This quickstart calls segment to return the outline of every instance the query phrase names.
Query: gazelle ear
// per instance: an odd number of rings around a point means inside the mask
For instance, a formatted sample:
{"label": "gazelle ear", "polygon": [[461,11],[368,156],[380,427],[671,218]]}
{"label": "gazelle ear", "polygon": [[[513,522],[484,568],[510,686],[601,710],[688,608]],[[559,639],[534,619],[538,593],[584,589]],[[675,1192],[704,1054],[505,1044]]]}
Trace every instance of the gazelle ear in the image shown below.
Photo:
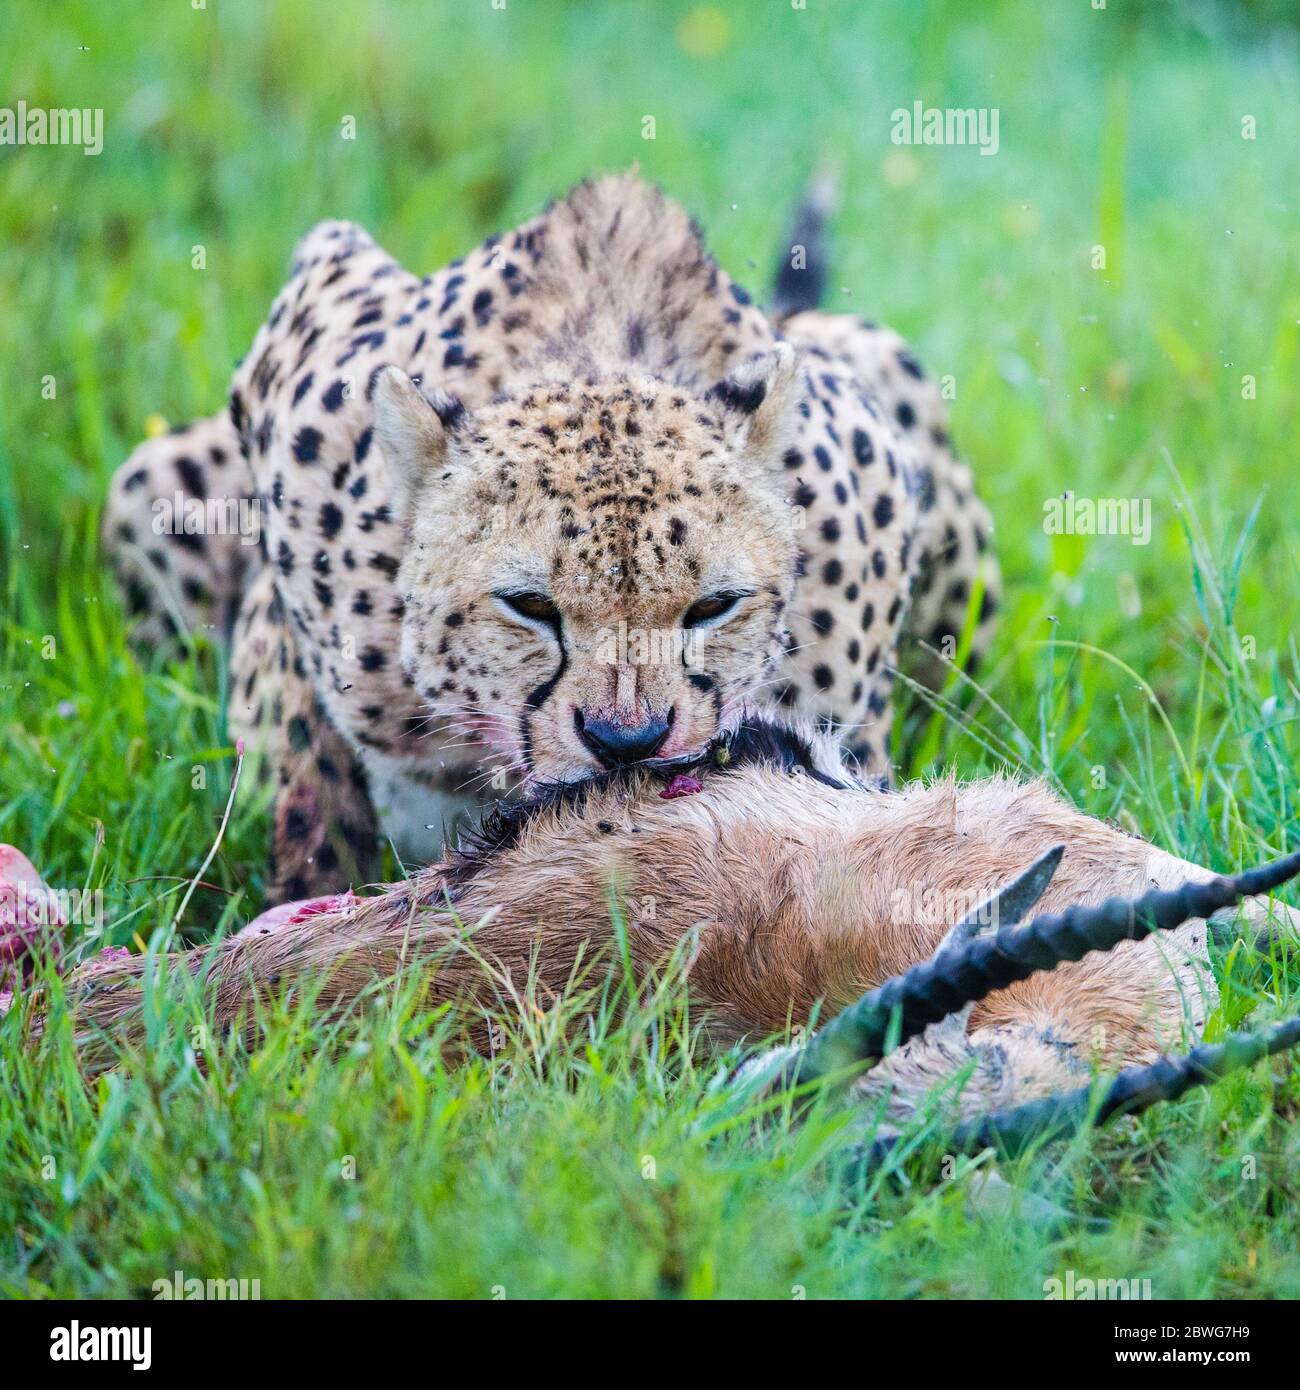
{"label": "gazelle ear", "polygon": [[445,471],[450,436],[462,426],[468,414],[459,399],[440,391],[426,392],[401,370],[391,365],[380,369],[373,384],[376,435],[390,476],[394,511],[399,514],[408,510],[422,486]]}
{"label": "gazelle ear", "polygon": [[801,355],[789,343],[781,342],[760,357],[744,365],[709,390],[708,397],[722,406],[736,428],[736,445],[763,466],[777,468],[795,433],[797,412],[805,393],[805,377]]}

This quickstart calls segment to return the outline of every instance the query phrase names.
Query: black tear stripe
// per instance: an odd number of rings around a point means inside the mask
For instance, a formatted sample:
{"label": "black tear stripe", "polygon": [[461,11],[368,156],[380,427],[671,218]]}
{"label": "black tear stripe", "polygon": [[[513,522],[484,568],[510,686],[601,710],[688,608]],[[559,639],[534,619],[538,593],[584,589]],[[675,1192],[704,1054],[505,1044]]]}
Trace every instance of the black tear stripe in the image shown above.
{"label": "black tear stripe", "polygon": [[568,664],[568,655],[557,619],[552,625],[560,651],[560,661],[553,675],[545,682],[536,688],[526,697],[524,709],[520,717],[520,733],[524,762],[527,767],[532,768],[532,744],[529,716],[541,708],[565,674]]}
{"label": "black tear stripe", "polygon": [[[528,799],[512,802],[498,800],[486,809],[477,825],[462,832],[456,848],[449,850],[436,895],[440,899],[449,894],[452,901],[498,858],[516,846],[527,828],[545,812],[561,809],[580,811],[591,797],[616,788],[631,796],[641,779],[647,776],[665,783],[680,773],[693,772],[709,778],[724,777],[748,767],[764,767],[807,776],[818,784],[848,792],[861,784],[834,779],[817,768],[810,741],[787,726],[757,715],[746,720],[734,733],[716,741],[697,757],[654,759],[626,768],[597,772],[572,782],[542,784]],[[553,678],[529,697],[528,704],[543,702],[564,672],[565,660]]]}
{"label": "black tear stripe", "polygon": [[[720,689],[716,680],[707,674],[698,672],[688,672],[688,682],[695,689],[711,697],[715,722],[720,721],[723,701]],[[683,652],[683,665],[685,660]]]}

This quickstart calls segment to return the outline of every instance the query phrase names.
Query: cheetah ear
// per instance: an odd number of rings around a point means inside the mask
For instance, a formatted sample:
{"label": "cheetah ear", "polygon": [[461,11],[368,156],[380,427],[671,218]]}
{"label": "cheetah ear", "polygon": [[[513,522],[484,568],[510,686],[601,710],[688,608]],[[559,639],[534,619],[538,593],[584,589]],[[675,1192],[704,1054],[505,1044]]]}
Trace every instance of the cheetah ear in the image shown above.
{"label": "cheetah ear", "polygon": [[801,355],[789,343],[779,342],[768,352],[741,367],[709,390],[707,397],[721,405],[735,429],[734,445],[765,468],[777,469],[795,433],[797,413],[805,392],[805,374]]}
{"label": "cheetah ear", "polygon": [[401,514],[409,509],[421,487],[445,470],[450,436],[463,424],[468,412],[458,399],[438,390],[426,392],[401,370],[391,365],[381,368],[374,380],[372,394],[375,411],[375,431],[390,475],[394,513]]}

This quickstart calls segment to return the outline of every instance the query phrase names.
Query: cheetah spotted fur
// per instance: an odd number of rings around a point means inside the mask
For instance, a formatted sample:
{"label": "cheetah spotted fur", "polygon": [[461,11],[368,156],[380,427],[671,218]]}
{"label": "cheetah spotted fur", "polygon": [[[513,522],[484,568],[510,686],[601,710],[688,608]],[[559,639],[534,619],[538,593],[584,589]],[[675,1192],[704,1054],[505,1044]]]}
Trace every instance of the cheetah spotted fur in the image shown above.
{"label": "cheetah spotted fur", "polygon": [[[584,183],[540,215],[432,275],[407,272],[355,224],[323,222],[298,245],[290,277],[234,376],[227,411],[141,444],[115,474],[104,520],[105,543],[143,646],[205,628],[230,647],[230,729],[259,750],[274,791],[271,885],[278,899],[336,890],[375,873],[381,833],[407,858],[428,859],[461,813],[530,779],[565,781],[613,758],[692,753],[735,724],[746,701],[772,702],[836,735],[868,781],[888,781],[892,690],[898,666],[932,685],[963,630],[975,659],[988,645],[998,586],[989,518],[950,443],[941,394],[893,331],[804,305],[769,317],[706,254],[698,228],[656,188],[626,174]],[[229,534],[158,534],[158,500],[177,493],[208,503],[257,502],[260,544]]]}

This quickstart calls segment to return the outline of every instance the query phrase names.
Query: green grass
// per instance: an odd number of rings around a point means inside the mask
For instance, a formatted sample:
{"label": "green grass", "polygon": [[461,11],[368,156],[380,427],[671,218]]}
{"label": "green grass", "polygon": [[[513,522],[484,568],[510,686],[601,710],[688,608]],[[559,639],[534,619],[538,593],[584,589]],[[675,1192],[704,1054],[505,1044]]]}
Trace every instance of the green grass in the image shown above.
{"label": "green grass", "polygon": [[[105,152],[0,148],[0,835],[26,850],[54,885],[103,889],[108,941],[144,943],[167,926],[183,885],[211,845],[231,775],[216,652],[140,669],[96,551],[97,511],[110,474],[157,412],[173,422],[214,408],[284,274],[295,237],[323,215],[358,218],[410,266],[432,269],[593,170],[638,163],[699,215],[723,264],[761,290],[809,164],[828,154],[841,166],[846,203],[835,227],[834,305],[891,321],[955,387],[954,429],[995,515],[1009,594],[983,697],[952,689],[959,718],[915,713],[899,756],[907,773],[1013,766],[1052,777],[1084,809],[1128,824],[1187,857],[1231,867],[1293,846],[1300,705],[1300,577],[1294,540],[1299,296],[1294,105],[1300,50],[1283,5],[1041,4],[866,6],[844,0],[639,6],[611,3],[304,4],[209,0],[209,6],[69,3],[8,11],[0,51],[3,101],[105,108]],[[1046,1277],[1150,1278],[1155,1297],[1300,1295],[1299,1088],[1280,1062],[1005,1172],[1045,1187],[1075,1218],[1051,1234],[1019,1215],[990,1225],[968,1215],[969,1163],[943,1181],[919,1161],[869,1193],[843,1194],[833,1159],[852,1140],[841,1113],[756,1128],[722,1106],[675,993],[573,1043],[558,1042],[555,1018],[508,1042],[497,1058],[448,1073],[437,1060],[440,1027],[386,992],[331,1052],[301,1007],[270,1020],[270,1042],[253,1057],[219,1043],[201,1074],[190,1048],[198,1007],[179,990],[157,1002],[148,1051],[87,1090],[78,1082],[65,1026],[24,1050],[19,1012],[0,1026],[0,1290],[9,1295],[143,1293],[178,1267],[191,1276],[256,1278],[272,1294],[647,1295],[1041,1295]],[[220,854],[185,917],[190,937],[208,937],[260,906],[266,808],[242,792]],[[1000,153],[889,144],[890,111],[913,102],[1000,109]],[[1151,499],[1152,541],[1044,534],[1043,502],[1064,492]],[[1300,1006],[1300,967],[1237,953],[1215,1029]]]}

